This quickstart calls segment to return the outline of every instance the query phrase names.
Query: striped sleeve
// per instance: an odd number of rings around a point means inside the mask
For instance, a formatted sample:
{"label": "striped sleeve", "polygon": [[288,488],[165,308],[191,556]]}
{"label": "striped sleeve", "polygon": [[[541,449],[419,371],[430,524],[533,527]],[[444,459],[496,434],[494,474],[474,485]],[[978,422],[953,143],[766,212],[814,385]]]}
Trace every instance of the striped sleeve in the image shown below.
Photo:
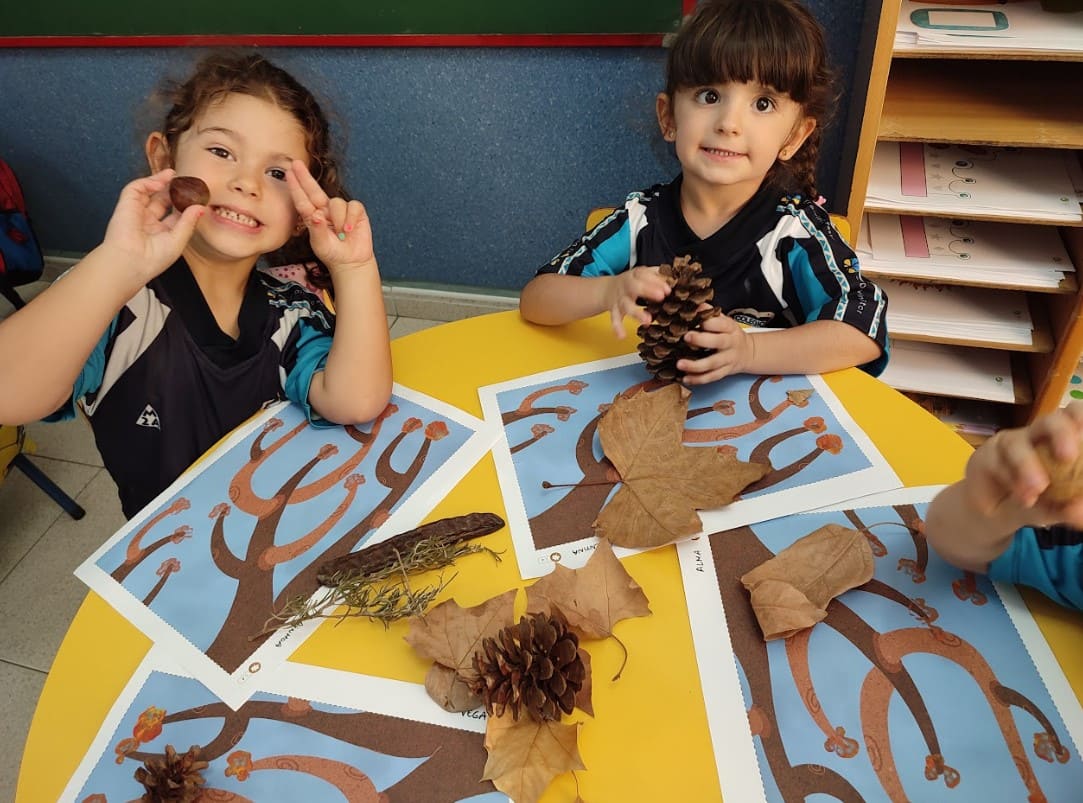
{"label": "striped sleeve", "polygon": [[537,274],[561,274],[591,277],[615,275],[629,269],[632,257],[632,235],[628,204],[617,209],[588,232],[577,239],[538,270]]}
{"label": "striped sleeve", "polygon": [[816,320],[833,320],[849,324],[870,337],[882,348],[880,358],[859,367],[874,376],[879,375],[887,365],[889,354],[888,334],[886,324],[887,296],[882,289],[861,274],[858,258],[853,250],[837,231],[824,210],[815,204],[806,202],[798,206],[789,206],[788,210],[801,230],[801,236],[783,239],[780,244],[785,250],[778,258],[788,266],[804,315],[804,323]]}
{"label": "striped sleeve", "polygon": [[1032,587],[1064,606],[1083,610],[1083,533],[1063,526],[1055,526],[1048,528],[1023,528],[1017,532],[1008,550],[993,561],[989,568],[989,576],[995,580],[1020,584]]}
{"label": "striped sleeve", "polygon": [[271,289],[270,303],[279,309],[280,318],[278,327],[272,338],[280,351],[281,388],[288,399],[301,407],[310,423],[318,427],[329,427],[334,425],[321,417],[311,406],[308,398],[312,380],[316,373],[324,370],[333,339],[334,317],[328,308],[314,295],[295,284],[271,284],[265,280],[265,285]]}

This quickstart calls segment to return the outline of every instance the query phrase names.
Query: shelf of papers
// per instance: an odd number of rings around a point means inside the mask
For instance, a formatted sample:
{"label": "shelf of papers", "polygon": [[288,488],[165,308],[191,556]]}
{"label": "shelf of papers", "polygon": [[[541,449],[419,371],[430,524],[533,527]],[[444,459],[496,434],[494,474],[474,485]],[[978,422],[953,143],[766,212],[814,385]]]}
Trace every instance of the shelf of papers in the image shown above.
{"label": "shelf of papers", "polygon": [[975,5],[964,8],[936,7],[919,0],[903,0],[900,7],[894,42],[895,58],[925,58],[946,55],[953,58],[1050,59],[1083,60],[1079,44],[1083,39],[1083,6],[1062,0],[1063,11],[1051,14],[1048,5],[1040,0],[1026,0],[1009,5]]}
{"label": "shelf of papers", "polygon": [[847,216],[863,270],[887,290],[892,356],[883,380],[914,397],[936,414],[981,422],[966,434],[979,439],[988,434],[982,427],[1022,423],[1059,406],[1083,351],[1083,293],[1076,269],[1083,267],[1083,104],[1076,101],[1083,86],[1083,10],[1052,15],[1036,0],[979,7],[883,0],[858,138]]}

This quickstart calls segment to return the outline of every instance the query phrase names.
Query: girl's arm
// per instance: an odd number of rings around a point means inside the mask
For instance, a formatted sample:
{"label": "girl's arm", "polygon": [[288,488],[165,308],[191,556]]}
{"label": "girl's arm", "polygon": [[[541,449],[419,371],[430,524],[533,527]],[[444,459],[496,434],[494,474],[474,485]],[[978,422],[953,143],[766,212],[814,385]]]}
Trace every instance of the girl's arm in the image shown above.
{"label": "girl's arm", "polygon": [[628,316],[644,324],[649,324],[652,318],[638,303],[638,299],[662,300],[671,290],[655,267],[638,267],[613,275],[584,277],[575,275],[553,274],[539,274],[525,286],[520,297],[520,313],[526,321],[546,325],[559,325],[582,319],[608,310],[615,335],[619,338],[625,337],[624,317]]}
{"label": "girl's arm", "polygon": [[313,251],[328,267],[334,284],[336,317],[335,333],[324,369],[313,376],[307,401],[321,417],[338,424],[355,424],[371,421],[385,408],[390,398],[392,386],[392,365],[388,329],[379,273],[373,247],[370,222],[364,207],[360,202],[328,197],[301,161],[295,161],[287,178],[295,205],[307,227]]}
{"label": "girl's arm", "polygon": [[868,363],[878,358],[881,352],[880,346],[865,334],[848,324],[835,321],[814,321],[784,330],[749,334],[734,320],[724,315],[719,315],[704,322],[702,331],[689,332],[684,340],[694,346],[716,350],[712,354],[697,360],[679,360],[676,367],[685,373],[687,384],[705,384],[735,373],[770,374],[821,373]]}
{"label": "girl's arm", "polygon": [[174,213],[162,219],[169,207],[164,192],[174,171],[167,170],[124,186],[103,242],[66,274],[26,306],[0,324],[0,423],[17,424],[37,420],[55,411],[71,395],[73,384],[98,340],[120,308],[152,278],[176,261],[205,207],[193,206],[182,215]]}
{"label": "girl's arm", "polygon": [[967,570],[985,572],[989,564],[1009,547],[1016,532],[1026,526],[1040,527],[1061,523],[1083,528],[1083,497],[1064,503],[1057,503],[1042,495],[1050,485],[1050,477],[1035,447],[1045,443],[1055,460],[1066,465],[1076,460],[1083,451],[1083,403],[1074,403],[1044,416],[1027,427],[1002,430],[976,450],[968,462],[964,479],[947,488],[934,498],[927,512],[924,532],[929,543],[947,562]]}

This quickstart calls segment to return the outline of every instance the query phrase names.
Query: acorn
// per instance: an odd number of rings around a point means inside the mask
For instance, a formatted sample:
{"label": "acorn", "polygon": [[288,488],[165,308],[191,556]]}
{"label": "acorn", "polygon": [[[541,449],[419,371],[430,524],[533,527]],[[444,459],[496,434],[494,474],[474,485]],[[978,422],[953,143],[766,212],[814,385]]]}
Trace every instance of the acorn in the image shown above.
{"label": "acorn", "polygon": [[1083,497],[1083,450],[1075,462],[1067,463],[1056,460],[1051,451],[1045,444],[1038,444],[1035,448],[1039,457],[1050,476],[1051,482],[1042,495],[1043,501],[1049,501],[1059,504],[1064,504]]}
{"label": "acorn", "polygon": [[190,176],[177,176],[171,181],[169,191],[170,199],[173,207],[178,213],[182,213],[186,208],[194,204],[205,205],[209,203],[210,197],[209,187],[201,178]]}

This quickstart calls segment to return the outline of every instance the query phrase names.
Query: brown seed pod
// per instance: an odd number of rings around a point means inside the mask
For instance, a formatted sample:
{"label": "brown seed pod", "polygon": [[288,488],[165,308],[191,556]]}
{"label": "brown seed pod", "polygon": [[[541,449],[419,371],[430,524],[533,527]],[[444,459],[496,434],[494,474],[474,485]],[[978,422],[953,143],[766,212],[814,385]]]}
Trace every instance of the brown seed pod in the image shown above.
{"label": "brown seed pod", "polygon": [[1074,500],[1083,497],[1083,454],[1072,463],[1064,463],[1056,460],[1051,451],[1045,444],[1038,444],[1035,448],[1051,479],[1050,485],[1042,494],[1043,501],[1049,501],[1059,504],[1063,504]]}
{"label": "brown seed pod", "polygon": [[179,213],[183,212],[186,208],[194,204],[205,205],[209,203],[210,197],[209,189],[206,183],[200,178],[191,176],[176,176],[171,182],[169,190],[170,199],[173,207]]}

